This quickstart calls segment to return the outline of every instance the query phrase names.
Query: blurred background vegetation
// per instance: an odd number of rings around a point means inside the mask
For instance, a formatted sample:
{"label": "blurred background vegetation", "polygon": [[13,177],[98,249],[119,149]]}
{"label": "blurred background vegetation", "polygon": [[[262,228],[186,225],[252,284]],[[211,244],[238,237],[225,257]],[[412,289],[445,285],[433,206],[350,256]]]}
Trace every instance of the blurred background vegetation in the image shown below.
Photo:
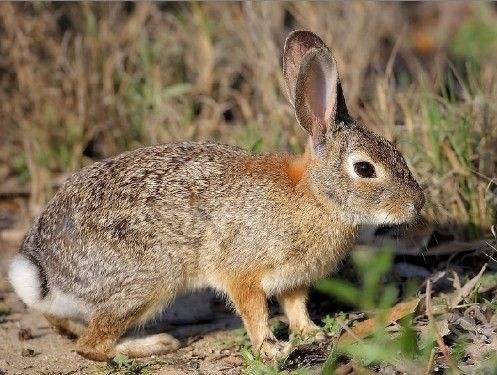
{"label": "blurred background vegetation", "polygon": [[414,3],[340,2],[327,3],[278,2],[270,3],[0,3],[0,194],[23,191],[30,197],[30,209],[34,215],[50,197],[59,182],[70,172],[101,158],[144,145],[187,139],[211,139],[241,146],[256,152],[272,151],[300,152],[305,144],[305,134],[298,126],[284,96],[281,68],[281,50],[286,36],[292,29],[305,28],[317,32],[333,50],[338,63],[350,112],[355,116],[399,145],[429,198],[425,213],[437,222],[462,228],[460,237],[471,238],[488,233],[497,216],[497,9],[495,3],[460,2]]}

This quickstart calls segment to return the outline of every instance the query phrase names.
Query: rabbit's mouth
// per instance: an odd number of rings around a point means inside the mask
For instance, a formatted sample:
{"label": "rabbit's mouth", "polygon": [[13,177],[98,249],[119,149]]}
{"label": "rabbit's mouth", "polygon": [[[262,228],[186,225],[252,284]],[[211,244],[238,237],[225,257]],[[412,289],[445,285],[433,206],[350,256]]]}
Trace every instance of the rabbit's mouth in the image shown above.
{"label": "rabbit's mouth", "polygon": [[374,216],[374,220],[376,225],[392,225],[407,224],[417,220],[420,214],[412,202],[403,207],[398,207],[394,210],[390,209],[379,209]]}
{"label": "rabbit's mouth", "polygon": [[353,225],[361,225],[382,226],[392,226],[405,224],[409,224],[418,220],[420,216],[419,212],[412,212],[408,211],[402,212],[394,212],[384,209],[379,209],[375,210],[373,209],[367,212],[359,212],[349,213],[345,215],[341,215],[342,220]]}

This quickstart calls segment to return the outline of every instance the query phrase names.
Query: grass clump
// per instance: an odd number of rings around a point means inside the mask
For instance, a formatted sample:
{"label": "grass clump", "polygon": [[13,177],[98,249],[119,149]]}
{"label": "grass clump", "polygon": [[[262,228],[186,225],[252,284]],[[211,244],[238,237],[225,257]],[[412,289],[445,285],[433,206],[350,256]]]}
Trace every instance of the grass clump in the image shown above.
{"label": "grass clump", "polygon": [[258,357],[254,355],[249,349],[246,348],[242,350],[242,356],[246,365],[242,371],[242,375],[307,375],[309,374],[308,370],[304,368],[290,371],[286,370],[280,370],[280,365],[277,363],[265,363]]}
{"label": "grass clump", "polygon": [[118,373],[126,375],[151,375],[152,372],[148,364],[141,363],[129,358],[125,355],[121,354],[117,354],[113,359],[108,362],[107,369],[107,374],[114,374]]}

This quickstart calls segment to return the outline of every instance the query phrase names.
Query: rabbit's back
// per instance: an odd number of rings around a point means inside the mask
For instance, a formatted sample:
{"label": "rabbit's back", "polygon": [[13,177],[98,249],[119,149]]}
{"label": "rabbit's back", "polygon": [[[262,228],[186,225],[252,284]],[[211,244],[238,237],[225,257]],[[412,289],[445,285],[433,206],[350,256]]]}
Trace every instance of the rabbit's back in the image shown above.
{"label": "rabbit's back", "polygon": [[[82,230],[86,236],[96,232],[110,242],[134,241],[145,242],[158,235],[156,225],[158,221],[175,235],[175,241],[188,242],[190,237],[195,235],[181,227],[177,227],[176,223],[193,220],[190,216],[194,213],[201,218],[203,209],[195,204],[206,192],[224,184],[223,179],[229,171],[230,160],[245,155],[243,151],[234,147],[205,143],[186,143],[168,144],[140,149],[98,162],[77,172],[66,181],[42,214],[38,221],[39,233],[48,237],[57,236],[63,233],[68,241],[74,240]],[[176,222],[164,223],[166,216],[176,217]]]}

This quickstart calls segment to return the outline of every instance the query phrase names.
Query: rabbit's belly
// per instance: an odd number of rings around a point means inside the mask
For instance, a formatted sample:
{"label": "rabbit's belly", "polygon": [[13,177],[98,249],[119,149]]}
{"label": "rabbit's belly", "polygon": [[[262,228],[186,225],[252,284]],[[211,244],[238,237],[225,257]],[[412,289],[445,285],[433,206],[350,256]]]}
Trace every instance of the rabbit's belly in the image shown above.
{"label": "rabbit's belly", "polygon": [[309,286],[316,280],[325,275],[330,270],[325,271],[315,268],[307,267],[303,268],[299,267],[298,268],[294,265],[291,267],[283,267],[277,270],[273,270],[271,273],[267,274],[262,278],[261,283],[263,289],[268,296],[272,296],[277,295],[289,290],[304,286]]}

